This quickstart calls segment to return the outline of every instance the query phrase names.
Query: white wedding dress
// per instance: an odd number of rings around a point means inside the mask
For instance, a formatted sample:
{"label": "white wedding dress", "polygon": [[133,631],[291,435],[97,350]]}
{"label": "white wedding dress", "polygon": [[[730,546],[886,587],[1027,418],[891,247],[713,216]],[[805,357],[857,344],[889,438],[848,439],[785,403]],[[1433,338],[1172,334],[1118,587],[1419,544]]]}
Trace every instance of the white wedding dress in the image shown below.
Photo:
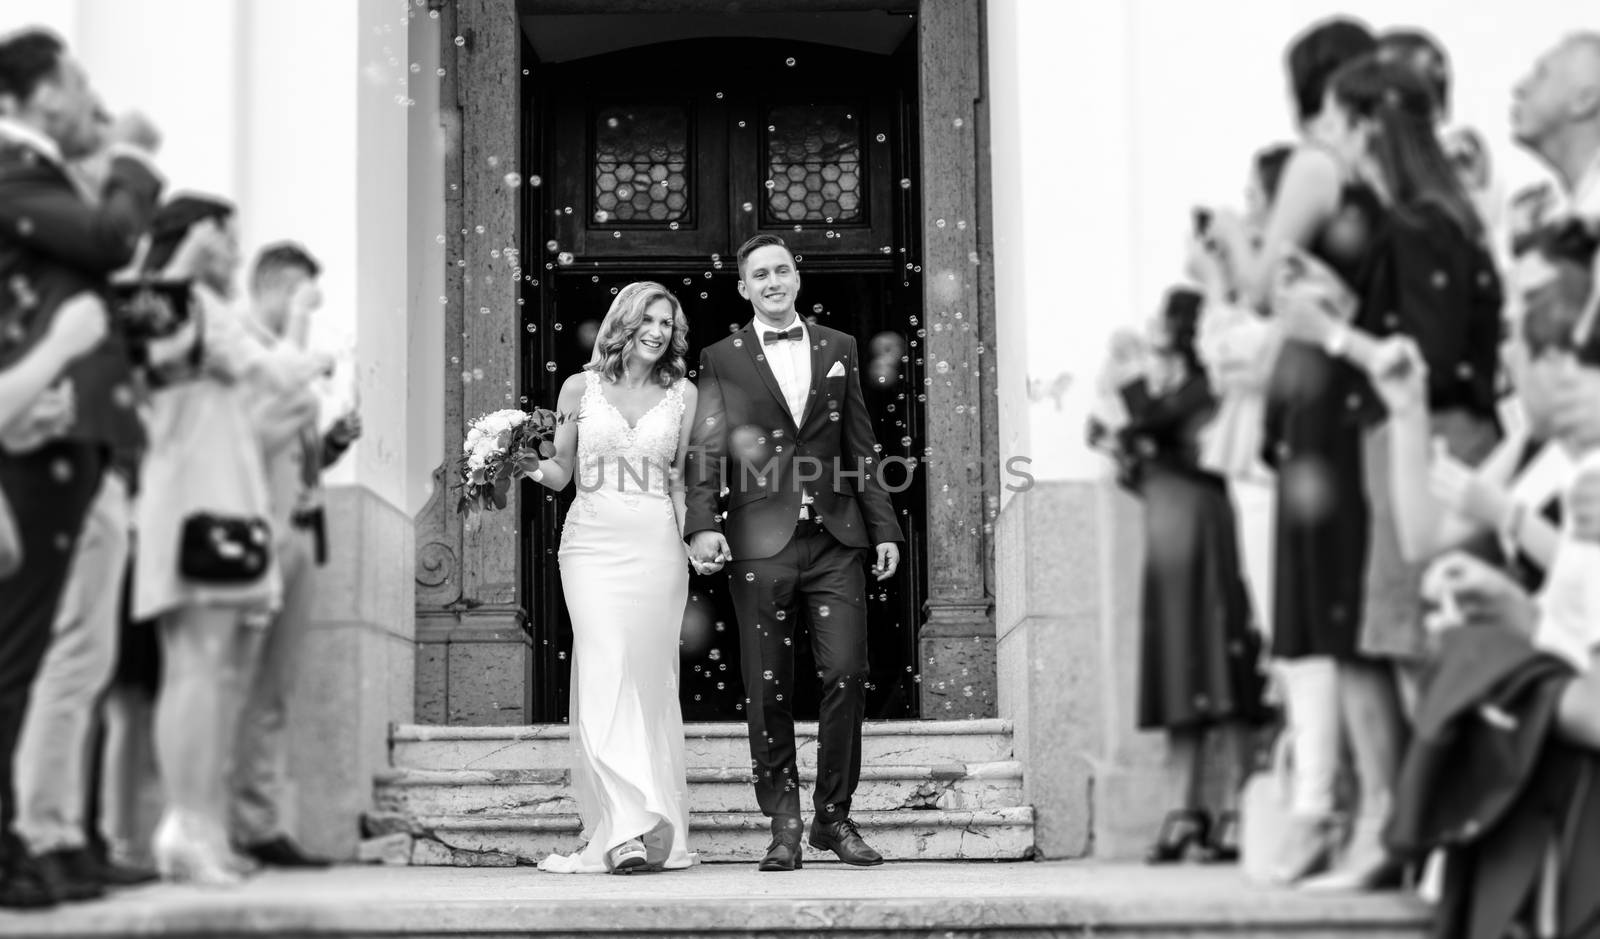
{"label": "white wedding dress", "polygon": [[571,698],[572,783],[582,820],[585,848],[569,856],[553,855],[539,864],[541,870],[564,873],[607,872],[607,852],[636,837],[644,842],[650,864],[676,870],[696,863],[687,848],[688,797],[679,688],[679,643],[688,587],[687,559],[667,474],[677,453],[685,406],[681,379],[633,428],[603,395],[600,376],[589,369],[579,414],[575,483],[578,492],[567,515],[558,555],[561,577],[574,634]]}

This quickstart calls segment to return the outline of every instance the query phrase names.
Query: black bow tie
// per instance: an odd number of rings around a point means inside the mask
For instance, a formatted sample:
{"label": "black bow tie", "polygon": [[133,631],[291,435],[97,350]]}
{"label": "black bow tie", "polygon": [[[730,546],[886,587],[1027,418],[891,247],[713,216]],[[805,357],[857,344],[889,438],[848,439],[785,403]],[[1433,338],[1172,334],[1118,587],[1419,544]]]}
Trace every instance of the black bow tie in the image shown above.
{"label": "black bow tie", "polygon": [[774,344],[778,342],[787,340],[796,341],[802,340],[804,334],[801,326],[797,325],[785,331],[764,331],[763,340],[764,344]]}

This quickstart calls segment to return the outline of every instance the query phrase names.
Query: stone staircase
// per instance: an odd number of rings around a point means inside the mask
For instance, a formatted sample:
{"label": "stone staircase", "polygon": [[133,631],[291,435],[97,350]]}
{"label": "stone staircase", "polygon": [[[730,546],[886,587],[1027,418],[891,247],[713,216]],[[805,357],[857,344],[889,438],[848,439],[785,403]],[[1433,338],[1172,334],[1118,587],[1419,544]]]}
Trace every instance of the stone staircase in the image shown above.
{"label": "stone staircase", "polygon": [[[570,746],[567,726],[455,727],[402,725],[391,736],[391,768],[376,781],[375,810],[367,815],[364,854],[368,859],[420,865],[501,866],[536,863],[548,854],[579,849],[581,825],[569,787]],[[996,720],[870,723],[863,731],[863,773],[852,813],[868,841],[893,860],[998,860],[1031,858],[1033,851],[1033,813],[1023,800],[1021,764],[1014,759],[1010,724]],[[749,749],[744,724],[688,724],[686,750],[691,804],[691,847],[705,861],[750,861],[761,856],[769,840],[768,822],[757,809],[749,779]],[[796,726],[804,808],[809,816],[809,794],[815,781],[816,724]],[[833,859],[806,848],[807,863]]]}

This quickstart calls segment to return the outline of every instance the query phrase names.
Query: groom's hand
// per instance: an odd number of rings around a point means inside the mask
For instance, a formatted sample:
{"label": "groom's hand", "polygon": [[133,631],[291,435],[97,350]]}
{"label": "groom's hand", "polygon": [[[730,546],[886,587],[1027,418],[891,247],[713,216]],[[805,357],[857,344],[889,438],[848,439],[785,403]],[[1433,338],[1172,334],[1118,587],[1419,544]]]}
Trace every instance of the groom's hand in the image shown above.
{"label": "groom's hand", "polygon": [[877,545],[877,560],[871,570],[876,575],[876,579],[881,582],[893,576],[897,569],[900,558],[897,543],[888,542]]}

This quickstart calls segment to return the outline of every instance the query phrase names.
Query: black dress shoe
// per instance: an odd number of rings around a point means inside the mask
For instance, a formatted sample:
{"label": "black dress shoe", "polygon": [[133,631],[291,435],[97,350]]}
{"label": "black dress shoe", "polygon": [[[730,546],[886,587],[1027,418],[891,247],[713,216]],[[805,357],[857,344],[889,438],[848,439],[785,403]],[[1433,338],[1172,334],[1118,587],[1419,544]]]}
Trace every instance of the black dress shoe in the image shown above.
{"label": "black dress shoe", "polygon": [[860,835],[859,828],[853,820],[847,818],[831,823],[826,823],[814,818],[810,831],[809,843],[815,849],[835,852],[841,861],[854,866],[875,866],[885,862],[881,854],[869,846]]}
{"label": "black dress shoe", "polygon": [[79,849],[52,851],[38,856],[34,861],[37,870],[59,902],[74,902],[98,899],[104,896],[104,886],[89,868],[86,853]]}
{"label": "black dress shoe", "polygon": [[307,854],[290,838],[281,835],[268,841],[245,846],[242,852],[266,866],[289,868],[324,868],[331,865],[332,861]]}
{"label": "black dress shoe", "polygon": [[0,908],[19,909],[42,909],[56,906],[58,899],[51,884],[42,874],[35,859],[20,851],[11,851],[0,868]]}
{"label": "black dress shoe", "polygon": [[95,882],[107,888],[129,887],[159,881],[159,874],[155,870],[121,866],[112,863],[93,848],[82,848],[63,852],[63,865],[77,879]]}
{"label": "black dress shoe", "polygon": [[778,818],[773,820],[772,827],[773,839],[765,856],[758,866],[760,872],[777,872],[798,870],[803,866],[802,851],[800,841],[803,825],[799,818]]}

